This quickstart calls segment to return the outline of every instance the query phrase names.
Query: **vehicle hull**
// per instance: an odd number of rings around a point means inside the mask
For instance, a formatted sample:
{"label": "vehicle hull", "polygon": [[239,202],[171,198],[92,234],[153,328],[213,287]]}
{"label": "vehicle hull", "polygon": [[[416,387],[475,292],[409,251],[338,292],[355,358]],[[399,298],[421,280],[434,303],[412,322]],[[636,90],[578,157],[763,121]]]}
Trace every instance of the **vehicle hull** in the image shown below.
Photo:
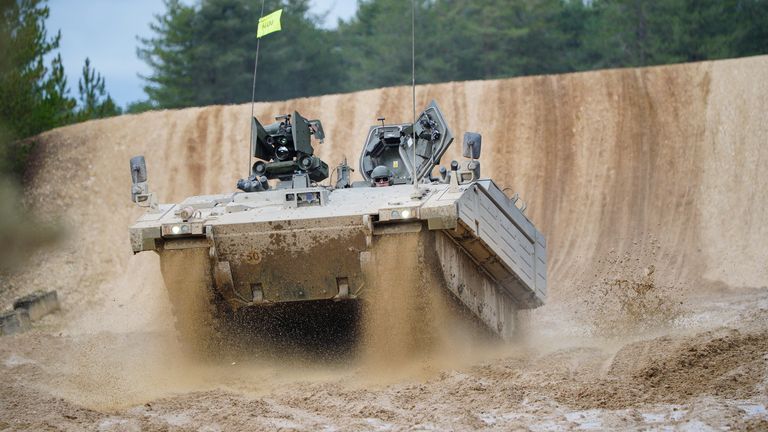
{"label": "vehicle hull", "polygon": [[[540,307],[546,295],[546,242],[518,207],[489,179],[462,185],[435,184],[422,186],[418,195],[410,185],[379,188],[356,188],[329,190],[321,188],[291,189],[217,196],[193,197],[178,205],[161,208],[142,219],[130,229],[134,252],[154,250],[161,254],[192,248],[207,257],[205,273],[210,286],[232,311],[293,303],[371,299],[373,289],[388,289],[371,282],[371,273],[380,263],[374,262],[381,239],[387,237],[417,235],[421,268],[404,268],[403,271],[428,272],[439,282],[435,288],[446,291],[467,311],[492,332],[505,339],[512,338],[517,310]],[[180,209],[192,207],[198,214],[187,222],[179,218]],[[312,195],[315,199],[300,207],[303,197]],[[174,235],[176,227],[182,227],[189,235]],[[397,259],[402,250],[394,250],[388,258]]]}

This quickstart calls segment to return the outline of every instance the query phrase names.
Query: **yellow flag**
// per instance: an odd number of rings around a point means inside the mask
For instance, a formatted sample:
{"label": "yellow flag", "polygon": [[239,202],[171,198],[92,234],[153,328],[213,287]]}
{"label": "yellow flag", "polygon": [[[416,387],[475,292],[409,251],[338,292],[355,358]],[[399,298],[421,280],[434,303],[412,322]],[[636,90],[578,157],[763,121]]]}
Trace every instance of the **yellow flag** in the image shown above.
{"label": "yellow flag", "polygon": [[281,30],[281,25],[280,18],[281,20],[282,8],[259,19],[257,34],[257,38],[260,38],[268,34]]}

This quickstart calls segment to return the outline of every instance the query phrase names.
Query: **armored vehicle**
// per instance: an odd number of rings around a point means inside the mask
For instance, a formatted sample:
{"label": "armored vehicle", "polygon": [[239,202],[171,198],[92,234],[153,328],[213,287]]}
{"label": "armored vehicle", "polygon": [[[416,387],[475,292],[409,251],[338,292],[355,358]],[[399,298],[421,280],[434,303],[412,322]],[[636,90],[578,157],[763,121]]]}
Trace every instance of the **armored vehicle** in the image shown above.
{"label": "armored vehicle", "polygon": [[[432,174],[455,137],[434,100],[412,123],[372,125],[359,155],[359,181],[351,179],[353,169],[345,162],[335,169],[335,183],[321,183],[329,177],[329,166],[314,154],[313,139],[324,139],[321,121],[304,119],[298,112],[277,117],[275,123],[265,126],[252,118],[251,155],[256,158],[250,176],[237,182],[238,192],[190,197],[178,204],[158,204],[147,186],[147,170],[143,156],[131,158],[132,201],[149,209],[129,230],[133,252],[154,251],[160,255],[162,271],[172,300],[178,308],[199,298],[219,298],[212,315],[247,309],[263,310],[272,314],[292,305],[360,302],[372,293],[366,286],[366,266],[375,266],[370,257],[382,237],[417,232],[426,237],[424,255],[433,257],[444,287],[460,305],[491,331],[505,340],[513,336],[516,310],[542,306],[546,296],[546,240],[525,215],[525,205],[516,196],[507,196],[492,180],[480,177],[481,135],[466,132],[463,144],[464,162],[453,161]],[[195,315],[181,318],[183,327],[207,326],[207,320]]]}

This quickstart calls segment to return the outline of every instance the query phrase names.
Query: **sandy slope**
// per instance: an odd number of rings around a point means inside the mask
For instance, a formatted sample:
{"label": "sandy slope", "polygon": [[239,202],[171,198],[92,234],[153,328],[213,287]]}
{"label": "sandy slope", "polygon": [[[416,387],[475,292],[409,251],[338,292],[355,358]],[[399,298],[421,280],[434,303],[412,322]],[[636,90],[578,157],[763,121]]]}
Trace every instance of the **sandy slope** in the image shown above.
{"label": "sandy slope", "polygon": [[[131,256],[125,227],[141,212],[129,203],[128,158],[145,153],[149,164],[150,186],[167,202],[193,194],[230,190],[247,169],[248,106],[220,106],[148,113],[85,123],[44,133],[27,193],[30,204],[52,220],[63,218],[71,235],[63,245],[35,256],[34,266],[10,280],[0,296],[3,301],[41,286],[60,290],[66,313],[50,319],[33,333],[7,339],[0,350],[3,391],[0,401],[0,426],[81,428],[96,422],[101,429],[221,427],[382,429],[404,427],[508,430],[515,427],[672,425],[757,426],[765,423],[768,286],[768,173],[768,56],[651,68],[421,86],[416,94],[420,105],[437,98],[457,137],[468,130],[484,133],[483,173],[519,193],[529,204],[528,215],[549,239],[551,304],[527,316],[528,337],[517,346],[483,349],[444,363],[433,358],[412,365],[414,372],[372,383],[363,368],[250,363],[207,368],[183,364],[170,346],[168,308],[154,255]],[[256,105],[258,118],[295,110],[308,117],[323,119],[327,137],[319,153],[333,167],[345,156],[354,162],[369,126],[380,116],[401,122],[410,118],[409,88],[401,87]],[[606,339],[594,322],[627,309],[615,290],[601,283],[608,277],[634,277],[653,264],[656,289],[646,296],[654,308],[641,310],[640,321],[655,320],[658,326],[628,327]]]}

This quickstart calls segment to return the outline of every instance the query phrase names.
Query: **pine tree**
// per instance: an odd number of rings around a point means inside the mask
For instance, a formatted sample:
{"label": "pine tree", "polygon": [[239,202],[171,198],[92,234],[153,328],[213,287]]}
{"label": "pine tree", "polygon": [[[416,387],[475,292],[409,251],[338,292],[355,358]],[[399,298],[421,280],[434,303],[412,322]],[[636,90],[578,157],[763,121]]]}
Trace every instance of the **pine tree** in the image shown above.
{"label": "pine tree", "polygon": [[[707,3],[714,5],[714,1],[668,0],[659,0],[651,2],[640,0],[597,0],[593,3],[594,15],[589,22],[585,40],[585,50],[594,61],[585,68],[641,66],[672,63],[709,58],[715,52],[703,46],[704,42],[700,31],[696,9],[702,4]],[[733,26],[733,22],[728,22],[727,17],[723,17],[726,26]],[[716,33],[721,31],[712,29]]]}
{"label": "pine tree", "polygon": [[86,58],[82,71],[82,76],[79,80],[78,85],[80,103],[77,111],[76,116],[80,121],[117,115],[122,112],[116,105],[111,97],[106,91],[104,78],[91,67],[89,58]]}
{"label": "pine tree", "polygon": [[59,47],[60,32],[50,38],[43,24],[50,13],[41,0],[0,0],[0,84],[0,140],[0,160],[3,165],[0,169],[20,174],[24,168],[24,162],[29,151],[29,147],[18,143],[16,139],[26,137],[63,124],[69,119],[68,113],[74,102],[69,98],[60,57],[55,57],[49,70],[44,63],[44,57]]}
{"label": "pine tree", "polygon": [[[23,172],[27,156],[30,151],[30,142],[18,140],[78,120],[82,118],[76,111],[76,100],[69,96],[69,89],[60,54],[54,56],[48,68],[43,59],[57,50],[61,37],[60,31],[50,37],[45,27],[45,22],[49,15],[49,9],[43,0],[0,0],[0,78],[0,172],[13,171],[17,176]],[[119,111],[104,89],[101,77],[101,103],[92,116],[112,115]]]}
{"label": "pine tree", "polygon": [[[348,78],[347,88],[351,90],[396,85],[404,85],[410,82],[411,70],[411,3],[398,0],[359,1],[356,16],[347,23],[342,23],[339,28],[339,37],[344,55],[344,64]],[[420,50],[417,54],[419,65],[423,66],[421,60],[431,52],[431,46],[426,35],[420,31],[418,45]],[[430,19],[423,1],[418,1],[417,14],[419,27]]]}
{"label": "pine tree", "polygon": [[[156,17],[151,29],[155,33],[153,37],[140,39],[139,56],[152,68],[152,73],[144,78],[147,82],[145,89],[151,105],[167,108],[201,105],[244,102],[250,100],[254,59],[256,51],[256,31],[261,7],[255,2],[243,0],[205,0],[195,6],[188,6],[177,0],[165,0],[166,12]],[[320,29],[319,18],[309,13],[309,0],[267,0],[264,13],[283,8],[282,31],[266,36],[261,42],[257,91],[257,100],[273,100],[326,93],[336,89],[341,71],[339,54],[334,50],[331,31]]]}
{"label": "pine tree", "polygon": [[28,136],[57,125],[57,117],[53,114],[63,110],[71,103],[66,94],[66,86],[62,87],[59,83],[63,78],[60,58],[54,59],[52,66],[53,74],[44,66],[44,57],[58,48],[61,35],[48,36],[44,23],[49,14],[48,8],[41,6],[42,0],[28,0],[20,2],[12,0],[0,0],[0,50],[3,54],[0,58],[0,98],[3,102],[0,106],[0,122],[12,123],[15,134],[22,137]]}
{"label": "pine tree", "polygon": [[164,0],[166,11],[164,15],[155,15],[155,22],[150,25],[151,30],[156,34],[154,38],[139,38],[140,46],[137,50],[137,54],[153,71],[152,75],[144,77],[148,84],[143,88],[150,100],[163,107],[170,108],[194,105],[195,98],[191,90],[196,84],[192,78],[190,62],[187,58],[197,42],[193,26],[193,20],[196,14],[194,8],[185,5],[178,0]]}

